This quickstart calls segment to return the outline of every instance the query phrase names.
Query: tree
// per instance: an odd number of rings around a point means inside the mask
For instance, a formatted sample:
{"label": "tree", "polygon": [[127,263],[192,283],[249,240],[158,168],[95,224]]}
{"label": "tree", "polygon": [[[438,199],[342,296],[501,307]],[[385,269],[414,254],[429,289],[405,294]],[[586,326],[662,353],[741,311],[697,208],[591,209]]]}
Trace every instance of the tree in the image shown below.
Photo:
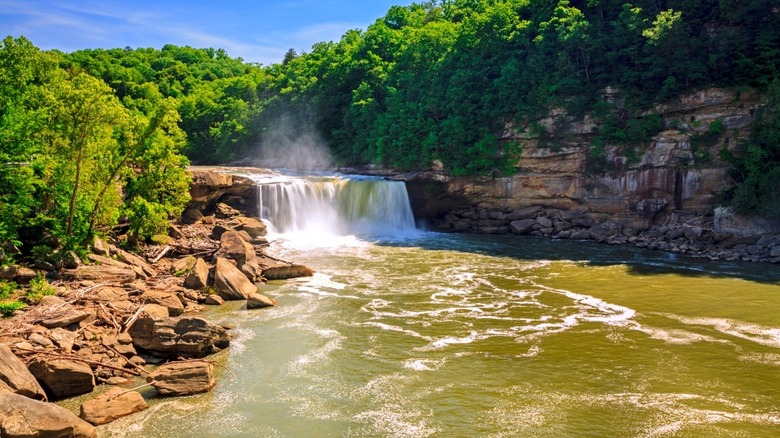
{"label": "tree", "polygon": [[765,102],[757,112],[751,136],[748,142],[741,146],[736,157],[730,157],[734,167],[732,175],[738,183],[734,193],[733,201],[738,210],[743,213],[758,213],[770,216],[780,215],[780,78],[775,78],[768,88],[765,98]]}

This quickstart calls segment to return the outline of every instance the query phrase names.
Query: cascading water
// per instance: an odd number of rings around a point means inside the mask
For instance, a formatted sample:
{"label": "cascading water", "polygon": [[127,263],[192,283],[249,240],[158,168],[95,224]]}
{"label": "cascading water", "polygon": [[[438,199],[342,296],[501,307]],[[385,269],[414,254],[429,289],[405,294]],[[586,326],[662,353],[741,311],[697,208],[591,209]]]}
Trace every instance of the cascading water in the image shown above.
{"label": "cascading water", "polygon": [[407,233],[416,229],[405,185],[401,182],[365,177],[286,177],[258,178],[259,208],[263,219],[269,223],[272,232],[280,234],[316,234],[322,236],[366,235]]}

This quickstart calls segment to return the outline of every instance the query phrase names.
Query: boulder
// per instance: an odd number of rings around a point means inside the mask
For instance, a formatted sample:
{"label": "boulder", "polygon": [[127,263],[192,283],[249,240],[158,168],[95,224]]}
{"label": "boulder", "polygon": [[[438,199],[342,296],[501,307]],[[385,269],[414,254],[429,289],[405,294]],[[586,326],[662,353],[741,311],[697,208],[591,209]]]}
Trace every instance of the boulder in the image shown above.
{"label": "boulder", "polygon": [[226,259],[219,257],[217,259],[214,274],[214,286],[218,293],[224,298],[228,300],[241,300],[245,299],[252,293],[257,292],[257,287],[235,266]]}
{"label": "boulder", "polygon": [[220,295],[214,294],[209,294],[206,298],[204,302],[204,304],[209,305],[222,305],[226,302],[225,301]]}
{"label": "boulder", "polygon": [[130,327],[129,331],[135,347],[151,352],[174,358],[183,357],[188,358],[193,357],[197,358],[206,356],[229,346],[229,338],[225,329],[198,317],[183,316],[158,319],[147,317],[141,317]]}
{"label": "boulder", "polygon": [[302,277],[309,277],[314,275],[314,271],[311,269],[303,265],[293,264],[273,259],[266,257],[264,257],[258,260],[263,267],[262,276],[268,280],[288,279]]}
{"label": "boulder", "polygon": [[548,218],[544,216],[539,216],[536,220],[537,223],[543,228],[552,228],[553,226],[553,221]]}
{"label": "boulder", "polygon": [[244,230],[239,230],[241,231],[237,231],[237,232],[242,239],[247,242],[251,243],[253,242],[255,238],[249,234],[249,233]]}
{"label": "boulder", "polygon": [[79,438],[94,438],[98,436],[94,426],[79,418],[68,410],[55,404],[35,400],[9,392],[0,390],[0,436],[11,438],[20,437],[31,438],[35,437],[46,438],[58,438],[62,437]]}
{"label": "boulder", "polygon": [[232,231],[236,231],[235,229],[227,225],[221,223],[219,224],[214,225],[213,230],[212,228],[211,238],[216,240],[220,240],[222,236],[225,232]]}
{"label": "boulder", "polygon": [[5,265],[0,267],[0,280],[14,280],[19,269],[19,265]]}
{"label": "boulder", "polygon": [[247,299],[247,309],[258,309],[277,305],[275,301],[259,293],[251,293]]}
{"label": "boulder", "polygon": [[181,223],[186,224],[194,224],[199,222],[203,219],[203,214],[199,206],[195,205],[187,208],[182,215],[181,219]]}
{"label": "boulder", "polygon": [[240,269],[243,274],[252,282],[263,281],[263,272],[264,268],[261,267],[257,259],[254,259],[242,265]]}
{"label": "boulder", "polygon": [[241,212],[228,205],[224,203],[219,203],[216,208],[215,215],[216,217],[221,219],[230,218],[236,217],[241,215]]}
{"label": "boulder", "polygon": [[107,306],[109,302],[114,307],[124,311],[131,311],[134,305],[130,300],[128,291],[121,287],[109,286],[104,286],[91,290],[88,294],[89,299],[97,302],[101,302]]}
{"label": "boulder", "polygon": [[590,238],[600,243],[602,243],[606,241],[610,238],[617,235],[621,232],[619,225],[613,222],[604,222],[606,223],[599,224],[592,226],[589,230],[589,234]]}
{"label": "boulder", "polygon": [[207,263],[202,259],[197,259],[189,274],[185,279],[184,286],[191,289],[202,289],[206,287],[208,283],[209,267]]}
{"label": "boulder", "polygon": [[73,251],[66,251],[62,256],[61,261],[62,259],[63,266],[67,269],[75,269],[82,265],[82,262],[79,256]]}
{"label": "boulder", "polygon": [[172,362],[162,365],[153,372],[147,378],[147,382],[151,383],[157,390],[160,395],[167,396],[184,396],[208,392],[215,386],[216,382],[213,376],[213,365],[206,361],[181,361],[179,362]]}
{"label": "boulder", "polygon": [[187,273],[191,271],[195,265],[197,261],[196,257],[190,256],[186,256],[188,257],[181,258],[174,261],[172,265],[173,273],[179,275]]}
{"label": "boulder", "polygon": [[686,227],[683,230],[684,235],[689,241],[694,242],[700,240],[703,234],[703,228],[696,226]]}
{"label": "boulder", "polygon": [[178,316],[184,313],[184,306],[181,301],[175,293],[169,292],[151,290],[143,293],[140,298],[141,303],[145,303],[156,304],[167,308],[169,316]]}
{"label": "boulder", "polygon": [[245,264],[256,259],[254,248],[247,242],[235,231],[227,231],[222,234],[220,241],[220,249],[214,254],[214,259],[221,258],[231,259],[235,261],[239,269]]}
{"label": "boulder", "polygon": [[64,328],[55,328],[48,333],[49,338],[53,341],[55,345],[61,349],[64,353],[70,353],[77,338],[79,336],[76,332],[63,329]]}
{"label": "boulder", "polygon": [[5,390],[30,398],[46,401],[47,399],[46,394],[35,378],[29,371],[27,367],[6,345],[0,344],[0,391]]}
{"label": "boulder", "polygon": [[92,250],[95,254],[103,256],[110,256],[110,247],[107,242],[96,236],[92,245]]}
{"label": "boulder", "polygon": [[148,405],[139,392],[116,387],[109,390],[109,391],[91,400],[84,402],[81,406],[80,413],[80,417],[86,421],[94,425],[99,425],[106,424],[115,420],[147,409]]}
{"label": "boulder", "polygon": [[24,284],[28,284],[36,275],[35,271],[31,269],[22,266],[16,265],[7,265],[3,266],[0,266],[0,280],[6,280],[15,281]]}
{"label": "boulder", "polygon": [[149,317],[154,319],[158,319],[167,318],[171,316],[169,313],[168,308],[157,304],[150,303],[144,305],[144,309],[143,311],[145,315]]}
{"label": "boulder", "polygon": [[102,337],[101,342],[103,345],[116,352],[126,358],[130,358],[138,354],[132,344],[132,340],[127,333],[123,333],[119,336],[125,336],[129,342],[125,342],[125,339],[120,340],[120,337],[114,334],[107,334]]}
{"label": "boulder", "polygon": [[521,220],[515,220],[510,223],[510,231],[516,234],[521,234],[519,235],[527,234],[531,232],[533,226],[537,224],[536,219],[525,219]]}
{"label": "boulder", "polygon": [[254,238],[267,236],[267,226],[260,220],[255,218],[247,217],[238,217],[233,220],[234,228],[240,231],[244,231]]}
{"label": "boulder", "polygon": [[41,357],[31,362],[28,369],[40,383],[51,399],[61,399],[91,392],[95,386],[95,380],[90,366],[83,363],[70,360],[58,359],[52,359],[45,357]]}
{"label": "boulder", "polygon": [[157,272],[142,258],[136,255],[123,250],[118,250],[117,255],[118,259],[125,263],[141,270],[144,274],[150,278],[153,278],[157,276]]}

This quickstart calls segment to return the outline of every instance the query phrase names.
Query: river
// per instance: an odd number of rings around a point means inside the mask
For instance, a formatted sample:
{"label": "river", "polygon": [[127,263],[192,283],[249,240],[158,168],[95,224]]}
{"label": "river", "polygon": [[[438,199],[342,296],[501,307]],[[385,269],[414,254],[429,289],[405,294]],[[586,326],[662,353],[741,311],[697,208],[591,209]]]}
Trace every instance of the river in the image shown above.
{"label": "river", "polygon": [[[216,356],[218,383],[212,393],[179,399],[153,399],[149,410],[101,428],[101,436],[150,437],[661,437],[732,437],[777,436],[780,426],[780,277],[777,266],[695,260],[672,254],[583,242],[559,241],[528,237],[440,234],[415,230],[409,222],[408,201],[386,192],[388,183],[397,191],[400,183],[320,178],[316,189],[297,187],[287,179],[266,184],[287,184],[285,189],[264,190],[264,214],[274,225],[272,253],[316,269],[315,277],[263,285],[261,291],[279,301],[276,308],[248,311],[235,302],[208,312],[210,320],[235,326],[232,347]],[[305,199],[305,205],[285,210],[280,205]]]}

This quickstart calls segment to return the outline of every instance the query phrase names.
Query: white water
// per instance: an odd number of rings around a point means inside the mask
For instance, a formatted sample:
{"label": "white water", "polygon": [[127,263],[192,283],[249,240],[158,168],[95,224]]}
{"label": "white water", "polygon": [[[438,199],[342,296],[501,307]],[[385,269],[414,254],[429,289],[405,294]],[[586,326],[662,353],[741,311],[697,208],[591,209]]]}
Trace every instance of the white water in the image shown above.
{"label": "white water", "polygon": [[404,183],[360,176],[295,177],[258,175],[254,177],[258,184],[259,208],[263,220],[269,224],[272,235],[283,235],[295,240],[305,240],[313,244],[326,242],[338,237],[361,235],[385,236],[409,234],[415,230],[414,220]]}

